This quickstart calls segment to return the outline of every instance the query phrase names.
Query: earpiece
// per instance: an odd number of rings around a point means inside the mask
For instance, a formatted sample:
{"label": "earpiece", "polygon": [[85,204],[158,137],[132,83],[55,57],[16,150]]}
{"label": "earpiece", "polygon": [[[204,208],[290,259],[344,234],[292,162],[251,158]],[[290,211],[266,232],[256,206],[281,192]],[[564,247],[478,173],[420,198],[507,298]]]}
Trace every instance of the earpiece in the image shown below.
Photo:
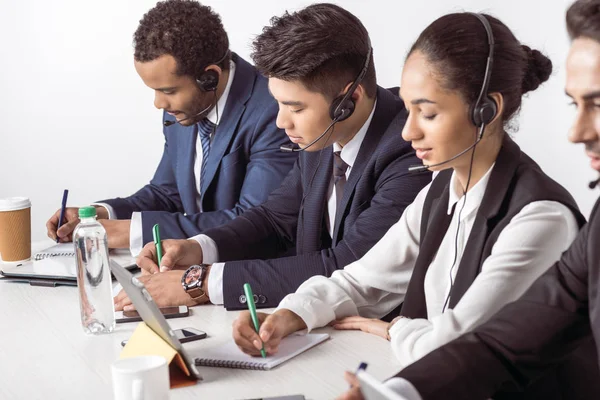
{"label": "earpiece", "polygon": [[215,70],[209,69],[211,70],[204,71],[196,80],[197,83],[201,90],[205,92],[210,92],[215,91],[218,85],[219,79],[219,74]]}
{"label": "earpiece", "polygon": [[498,111],[496,102],[488,95],[488,89],[492,71],[494,50],[495,42],[493,32],[490,23],[483,15],[476,13],[468,13],[479,19],[486,31],[488,42],[488,55],[484,77],[481,89],[476,102],[471,106],[470,111],[471,120],[474,125],[478,127],[491,123],[496,116]]}

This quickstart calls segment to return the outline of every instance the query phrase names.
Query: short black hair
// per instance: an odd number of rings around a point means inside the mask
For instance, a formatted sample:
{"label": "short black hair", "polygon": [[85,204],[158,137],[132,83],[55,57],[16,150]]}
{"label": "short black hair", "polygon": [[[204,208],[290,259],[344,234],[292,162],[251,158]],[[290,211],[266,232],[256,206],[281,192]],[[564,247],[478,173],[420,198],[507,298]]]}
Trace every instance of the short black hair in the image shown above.
{"label": "short black hair", "polygon": [[[299,80],[310,90],[321,93],[330,100],[338,96],[347,84],[356,78],[364,66],[369,49],[369,37],[366,29],[357,17],[337,5],[323,3],[311,5],[294,13],[285,12],[281,17],[272,17],[269,26],[264,27],[262,33],[254,40],[252,57],[257,69],[266,76],[288,81]],[[374,98],[377,85],[373,57],[371,57],[366,75],[361,83],[369,97]]]}
{"label": "short black hair", "polygon": [[566,16],[567,29],[571,40],[577,39],[579,37],[586,37],[594,40],[600,43],[600,0],[577,0],[568,9]]}
{"label": "short black hair", "polygon": [[[219,61],[228,52],[229,42],[220,17],[209,7],[192,0],[168,0],[159,2],[143,16],[137,29],[134,34],[134,57],[136,61],[143,62],[152,61],[165,54],[173,56],[177,63],[177,74],[198,77],[206,67]],[[224,70],[229,69],[229,54],[217,65]]]}
{"label": "short black hair", "polygon": [[[489,50],[488,39],[484,25],[478,18],[470,13],[462,12],[442,16],[429,25],[420,35],[407,56],[417,50],[421,51],[429,62],[437,69],[437,77],[443,86],[451,90],[457,90],[468,104],[474,104],[482,87]],[[492,71],[489,84],[488,93],[500,92],[504,100],[503,122],[508,121],[520,109],[523,94],[534,90],[550,77],[552,70],[552,62],[540,52],[520,43],[506,25],[496,18],[486,14],[481,14],[490,24],[495,42]]]}

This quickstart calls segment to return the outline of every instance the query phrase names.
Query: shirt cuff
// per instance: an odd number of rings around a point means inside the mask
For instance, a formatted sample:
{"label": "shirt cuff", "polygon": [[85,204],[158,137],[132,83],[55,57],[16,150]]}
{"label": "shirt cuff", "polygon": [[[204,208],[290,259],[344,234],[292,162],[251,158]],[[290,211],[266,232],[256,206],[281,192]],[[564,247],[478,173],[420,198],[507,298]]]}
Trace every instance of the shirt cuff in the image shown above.
{"label": "shirt cuff", "polygon": [[141,212],[133,212],[132,214],[130,228],[130,251],[133,258],[137,257],[141,251],[143,247],[143,233],[142,216]]}
{"label": "shirt cuff", "polygon": [[400,395],[406,400],[422,400],[421,396],[416,389],[408,380],[398,377],[394,377],[384,382],[384,386],[390,389],[394,392]]}
{"label": "shirt cuff", "polygon": [[223,271],[225,263],[213,263],[211,267],[210,272],[208,278],[208,288],[210,300],[211,304],[220,305],[224,304],[223,295]]}
{"label": "shirt cuff", "polygon": [[113,207],[106,203],[92,203],[91,205],[95,206],[99,206],[104,207],[107,211],[108,215],[108,219],[115,219],[115,212],[113,208]]}
{"label": "shirt cuff", "polygon": [[330,306],[318,298],[307,296],[297,293],[293,293],[286,296],[280,303],[275,312],[280,309],[286,309],[291,311],[298,315],[303,320],[307,327],[307,331],[309,332],[314,329],[325,326],[330,322],[335,319],[335,313],[331,310]]}
{"label": "shirt cuff", "polygon": [[[198,242],[202,249],[203,256],[202,263],[207,264],[213,264],[219,261],[218,258],[218,252],[216,244],[211,238],[204,234],[200,234],[189,239],[195,240]],[[210,294],[210,288],[209,291]]]}

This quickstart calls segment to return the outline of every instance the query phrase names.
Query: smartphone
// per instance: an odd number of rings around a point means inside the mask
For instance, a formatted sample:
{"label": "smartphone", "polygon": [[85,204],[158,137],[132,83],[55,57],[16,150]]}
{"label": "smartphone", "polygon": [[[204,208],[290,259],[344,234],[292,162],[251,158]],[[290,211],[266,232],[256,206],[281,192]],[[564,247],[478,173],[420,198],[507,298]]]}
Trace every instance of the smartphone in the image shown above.
{"label": "smartphone", "polygon": [[[175,306],[173,307],[165,307],[159,309],[165,318],[171,318],[184,317],[189,316],[189,308],[186,306]],[[142,321],[142,319],[137,311],[133,310],[131,311],[115,311],[115,318],[117,323],[133,322],[138,321]]]}
{"label": "smartphone", "polygon": [[[193,328],[184,328],[182,329],[177,329],[173,331],[176,336],[180,342],[184,343],[202,339],[206,338],[207,336],[206,332]],[[123,340],[121,343],[122,346],[125,346],[129,340]]]}

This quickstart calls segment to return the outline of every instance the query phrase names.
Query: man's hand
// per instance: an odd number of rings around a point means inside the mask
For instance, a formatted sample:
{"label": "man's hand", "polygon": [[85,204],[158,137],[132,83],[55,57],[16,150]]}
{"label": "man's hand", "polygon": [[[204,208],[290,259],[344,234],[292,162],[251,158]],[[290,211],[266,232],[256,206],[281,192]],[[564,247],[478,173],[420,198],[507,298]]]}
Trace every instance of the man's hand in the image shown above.
{"label": "man's hand", "polygon": [[288,310],[283,309],[271,314],[261,313],[257,313],[260,325],[260,331],[257,335],[249,312],[244,310],[233,323],[233,337],[235,342],[244,353],[256,356],[260,356],[260,350],[264,344],[267,354],[275,354],[278,350],[279,344],[284,337],[296,331],[307,328],[305,322],[296,314]]}
{"label": "man's hand", "polygon": [[360,330],[364,332],[373,334],[381,337],[387,340],[387,334],[389,323],[376,319],[371,319],[358,316],[351,316],[335,321],[331,323],[334,329],[341,330]]}
{"label": "man's hand", "polygon": [[129,248],[130,244],[130,230],[131,220],[114,220],[104,219],[99,221],[103,226],[106,231],[107,235],[108,244],[109,248]]}
{"label": "man's hand", "polygon": [[[56,241],[57,237],[61,243],[72,242],[72,235],[75,228],[79,223],[78,208],[76,207],[69,207],[65,209],[65,213],[63,217],[62,225],[58,227],[61,209],[58,209],[46,223],[47,233],[48,237]],[[98,219],[108,219],[108,213],[104,207],[97,206],[96,209]]]}
{"label": "man's hand", "polygon": [[[181,279],[183,275],[184,271],[169,271],[164,273],[140,276],[136,278],[142,282],[158,307],[164,307],[185,305],[192,306],[208,302],[208,298],[204,297],[203,303],[199,303],[193,300],[183,289],[181,283]],[[124,310],[126,311],[135,309],[124,290],[121,290],[114,300],[115,310],[119,311]]]}
{"label": "man's hand", "polygon": [[160,269],[157,263],[156,248],[154,243],[151,242],[146,244],[138,256],[136,261],[138,266],[146,273],[153,274],[166,271],[175,270],[184,270],[195,264],[201,264],[203,260],[202,248],[198,242],[192,239],[188,240],[175,240],[171,239],[162,241],[163,255]]}
{"label": "man's hand", "polygon": [[353,373],[346,371],[345,374],[345,380],[352,386],[349,390],[340,396],[337,400],[364,400],[360,388],[359,382],[357,378]]}

